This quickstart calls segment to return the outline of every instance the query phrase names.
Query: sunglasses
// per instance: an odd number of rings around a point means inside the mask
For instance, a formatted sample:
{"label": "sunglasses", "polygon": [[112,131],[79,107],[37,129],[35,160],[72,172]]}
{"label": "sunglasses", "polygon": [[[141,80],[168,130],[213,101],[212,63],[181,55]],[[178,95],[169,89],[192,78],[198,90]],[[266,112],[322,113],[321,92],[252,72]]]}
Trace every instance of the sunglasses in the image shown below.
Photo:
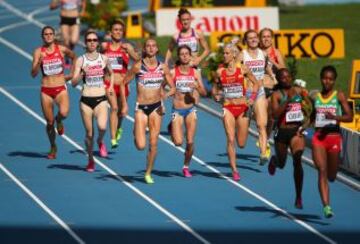
{"label": "sunglasses", "polygon": [[98,42],[98,39],[94,38],[96,39],[86,39],[86,42]]}

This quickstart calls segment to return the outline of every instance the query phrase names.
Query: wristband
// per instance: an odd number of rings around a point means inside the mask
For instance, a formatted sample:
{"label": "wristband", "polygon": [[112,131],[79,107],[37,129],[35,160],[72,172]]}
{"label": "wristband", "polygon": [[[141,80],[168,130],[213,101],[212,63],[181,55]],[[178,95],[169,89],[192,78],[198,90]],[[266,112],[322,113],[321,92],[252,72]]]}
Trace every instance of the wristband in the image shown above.
{"label": "wristband", "polygon": [[255,101],[255,100],[257,96],[257,92],[252,92],[250,96],[250,100]]}

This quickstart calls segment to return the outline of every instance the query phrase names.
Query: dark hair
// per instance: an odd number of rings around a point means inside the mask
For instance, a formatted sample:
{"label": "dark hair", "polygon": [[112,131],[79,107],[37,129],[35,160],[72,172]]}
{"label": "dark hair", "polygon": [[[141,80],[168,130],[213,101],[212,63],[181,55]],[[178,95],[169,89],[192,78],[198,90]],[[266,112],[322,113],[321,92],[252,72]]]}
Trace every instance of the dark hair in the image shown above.
{"label": "dark hair", "polygon": [[320,78],[324,78],[323,77],[326,71],[327,72],[332,72],[334,74],[335,80],[337,77],[337,72],[335,67],[331,65],[326,65],[328,66],[324,66],[321,70],[320,74]]}
{"label": "dark hair", "polygon": [[286,68],[281,68],[279,69],[278,69],[275,75],[276,80],[279,81],[280,81],[281,75],[285,72],[289,72],[287,73],[291,74],[289,70]]}
{"label": "dark hair", "polygon": [[244,34],[243,41],[244,46],[245,45],[249,34],[252,33],[256,33],[257,37],[258,35],[257,31],[253,29],[251,29],[247,30]]}
{"label": "dark hair", "polygon": [[87,38],[90,34],[95,34],[98,38],[98,36],[95,30],[91,29],[90,29],[85,33],[84,37],[85,43]]}
{"label": "dark hair", "polygon": [[124,21],[122,19],[118,18],[114,20],[110,25],[110,30],[112,30],[113,26],[119,24],[117,25],[121,25],[123,28],[125,34],[125,32],[126,26]]}
{"label": "dark hair", "polygon": [[271,29],[266,27],[262,29],[261,29],[259,33],[260,38],[261,37],[265,31],[269,31],[271,35],[272,38],[274,35],[274,31]]}
{"label": "dark hair", "polygon": [[50,29],[51,29],[54,34],[55,34],[55,29],[51,26],[44,26],[42,29],[41,34],[43,37],[45,30]]}
{"label": "dark hair", "polygon": [[180,18],[183,14],[187,14],[191,15],[191,13],[185,8],[180,8],[178,12],[178,16],[179,20]]}
{"label": "dark hair", "polygon": [[[182,45],[178,47],[177,50],[177,57],[179,57],[180,53],[180,52],[182,49],[186,49],[188,50],[190,55],[192,54],[191,48],[189,46],[185,45]],[[179,58],[176,62],[176,65],[179,66],[180,64],[180,60]]]}

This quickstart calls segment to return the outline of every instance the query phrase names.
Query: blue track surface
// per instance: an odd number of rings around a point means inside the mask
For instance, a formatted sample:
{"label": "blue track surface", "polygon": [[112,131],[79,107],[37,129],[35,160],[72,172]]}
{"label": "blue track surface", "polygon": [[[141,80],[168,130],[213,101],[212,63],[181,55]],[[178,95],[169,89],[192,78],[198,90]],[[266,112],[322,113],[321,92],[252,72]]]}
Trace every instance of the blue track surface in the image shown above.
{"label": "blue track surface", "polygon": [[[238,151],[238,166],[242,178],[239,183],[232,182],[225,147],[225,137],[221,120],[201,110],[198,111],[198,128],[195,143],[195,155],[191,167],[194,177],[186,180],[181,173],[183,154],[182,150],[174,147],[165,131],[171,114],[165,114],[154,173],[155,185],[145,185],[143,178],[147,151],[140,152],[133,146],[132,127],[133,109],[123,123],[124,133],[119,148],[111,152],[106,159],[99,159],[96,171],[91,175],[84,170],[88,157],[82,152],[84,135],[78,104],[80,94],[79,90],[69,87],[71,106],[69,117],[65,120],[66,136],[57,138],[58,156],[56,160],[46,160],[46,153],[49,147],[41,112],[39,94],[40,78],[33,79],[29,76],[31,64],[30,56],[35,48],[41,44],[39,24],[43,23],[56,26],[58,22],[57,12],[50,12],[45,8],[49,0],[12,1],[0,1],[0,74],[0,107],[2,114],[0,121],[0,195],[0,243],[141,243],[266,243],[358,243],[360,236],[359,192],[337,181],[331,185],[331,204],[336,215],[333,219],[324,219],[317,187],[317,172],[312,168],[304,164],[303,210],[294,209],[294,191],[291,160],[284,170],[280,171],[273,177],[268,176],[266,168],[258,166],[259,154],[254,137],[249,137],[247,148]],[[31,198],[14,180],[14,176],[33,194]],[[130,97],[130,106],[133,108],[135,96],[133,91]],[[29,13],[39,10],[33,17],[36,21],[29,19]],[[2,28],[13,24],[17,24],[6,30]],[[166,102],[168,112],[171,104]],[[110,141],[107,133],[106,142]]]}

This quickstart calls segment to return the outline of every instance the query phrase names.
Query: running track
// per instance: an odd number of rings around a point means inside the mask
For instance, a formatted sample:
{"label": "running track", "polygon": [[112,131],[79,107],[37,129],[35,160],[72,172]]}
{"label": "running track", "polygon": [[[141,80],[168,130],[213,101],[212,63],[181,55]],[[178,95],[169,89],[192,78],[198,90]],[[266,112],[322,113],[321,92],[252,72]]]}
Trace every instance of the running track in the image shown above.
{"label": "running track", "polygon": [[[324,219],[317,189],[317,175],[314,169],[304,164],[304,187],[303,194],[304,210],[298,210],[293,207],[294,195],[291,160],[283,171],[278,171],[275,177],[269,177],[266,167],[258,166],[258,150],[255,145],[255,139],[250,137],[246,148],[238,151],[237,161],[242,179],[239,183],[232,182],[225,149],[225,138],[221,121],[216,117],[202,110],[198,111],[198,126],[195,155],[191,167],[194,177],[190,179],[182,178],[181,171],[184,149],[174,147],[164,129],[170,118],[169,113],[165,114],[154,173],[155,185],[146,185],[143,180],[146,152],[139,152],[134,148],[132,135],[133,115],[132,109],[123,126],[125,132],[118,148],[110,153],[107,159],[97,158],[97,171],[91,174],[84,171],[87,159],[83,151],[84,132],[78,108],[79,90],[69,86],[71,105],[70,115],[65,122],[66,130],[65,136],[57,139],[59,152],[56,160],[47,160],[48,143],[39,102],[39,78],[31,79],[30,72],[32,51],[41,43],[40,28],[43,24],[58,25],[58,13],[47,11],[48,0],[19,1],[15,0],[0,1],[0,74],[0,108],[2,112],[0,123],[0,196],[0,243],[120,243],[266,243],[358,243],[360,236],[360,214],[359,207],[360,197],[359,192],[337,181],[331,185],[331,201],[335,214],[333,219]],[[134,106],[134,92],[130,98],[130,107]],[[76,52],[83,51],[80,46]],[[105,141],[109,143],[108,133]],[[168,102],[167,111],[171,110]]]}

